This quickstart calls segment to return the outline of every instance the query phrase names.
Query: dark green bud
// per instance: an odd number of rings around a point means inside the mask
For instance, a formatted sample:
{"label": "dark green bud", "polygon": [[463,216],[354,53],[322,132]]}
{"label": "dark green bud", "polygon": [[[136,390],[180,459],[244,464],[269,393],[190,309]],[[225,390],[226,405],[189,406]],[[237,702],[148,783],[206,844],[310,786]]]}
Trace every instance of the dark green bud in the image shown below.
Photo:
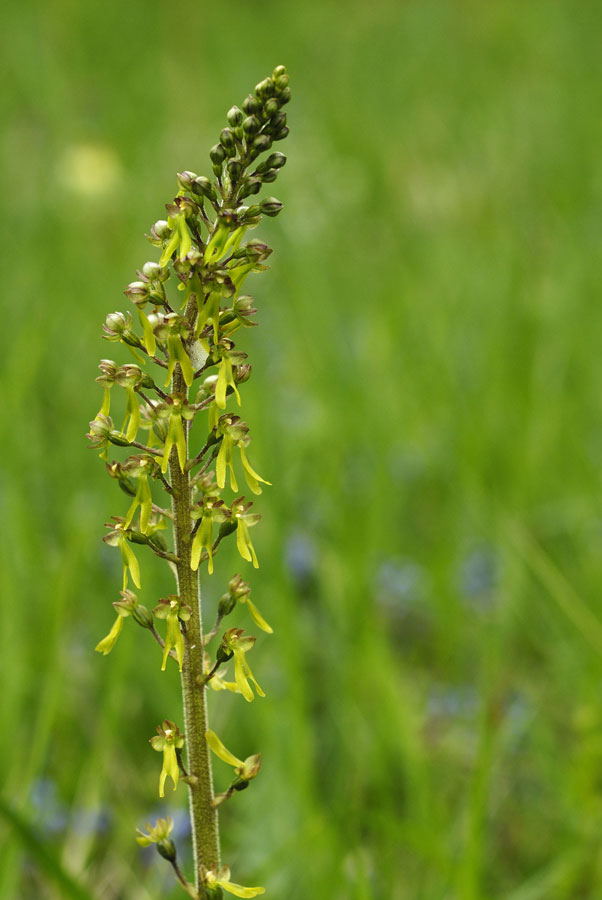
{"label": "dark green bud", "polygon": [[228,172],[230,177],[233,182],[239,181],[244,172],[244,167],[239,159],[232,159],[228,161],[227,166]]}
{"label": "dark green bud", "polygon": [[246,117],[242,123],[242,128],[244,133],[249,137],[256,135],[260,131],[261,125],[260,121],[256,115],[252,115]]}
{"label": "dark green bud", "polygon": [[270,117],[274,116],[279,110],[280,106],[278,100],[274,98],[270,98],[266,103],[264,109],[266,114]]}
{"label": "dark green bud", "polygon": [[247,115],[251,115],[259,112],[262,106],[260,101],[256,97],[251,94],[250,93],[243,102],[242,106],[244,111]]}
{"label": "dark green bud", "polygon": [[212,147],[209,153],[211,160],[214,165],[221,165],[223,162],[226,156],[224,149],[221,144],[218,143]]}
{"label": "dark green bud", "polygon": [[274,82],[275,84],[276,90],[278,93],[288,87],[289,77],[286,73],[277,77]]}
{"label": "dark green bud", "polygon": [[156,843],[156,847],[158,854],[169,862],[174,863],[176,859],[176,849],[174,843],[171,839],[168,838]]}
{"label": "dark green bud", "polygon": [[288,158],[282,152],[273,152],[266,160],[259,164],[256,170],[256,174],[261,174],[268,171],[270,169],[278,169],[284,166]]}
{"label": "dark green bud", "polygon": [[135,607],[132,613],[134,620],[142,627],[149,629],[153,627],[153,615],[147,608],[141,605]]}
{"label": "dark green bud", "polygon": [[244,115],[241,109],[234,105],[227,113],[227,118],[230,126],[235,127],[240,126],[243,121]]}
{"label": "dark green bud", "polygon": [[269,132],[273,133],[280,130],[284,126],[286,125],[287,119],[287,115],[284,111],[280,111],[273,116],[270,121],[266,128],[267,130],[269,127]]}
{"label": "dark green bud", "polygon": [[278,171],[275,169],[271,169],[261,175],[261,179],[263,183],[271,183],[275,181],[278,175]]}
{"label": "dark green bud", "polygon": [[263,152],[267,150],[271,147],[272,143],[272,138],[267,134],[259,134],[254,138],[252,145],[254,151],[256,151],[256,155]]}
{"label": "dark green bud", "polygon": [[270,78],[266,78],[256,85],[255,89],[255,93],[260,99],[264,99],[273,96],[274,92],[274,84]]}
{"label": "dark green bud", "polygon": [[206,176],[197,176],[194,180],[192,187],[193,192],[198,195],[204,196],[211,200],[215,201],[217,195],[214,187],[211,181]]}
{"label": "dark green bud", "polygon": [[245,790],[250,785],[248,780],[241,779],[236,781],[232,785],[233,789],[238,792]]}
{"label": "dark green bud", "polygon": [[261,188],[262,182],[260,178],[251,176],[244,181],[239,193],[239,200],[251,195],[257,194]]}
{"label": "dark green bud", "polygon": [[277,133],[273,134],[273,141],[277,141],[285,139],[288,135],[290,130],[287,126],[282,127]]}
{"label": "dark green bud", "polygon": [[218,604],[218,616],[222,618],[228,615],[232,612],[236,605],[236,598],[229,593],[223,595],[220,600]]}
{"label": "dark green bud", "polygon": [[283,65],[279,65],[273,70],[272,77],[275,79],[285,75],[287,71],[285,66]]}
{"label": "dark green bud", "polygon": [[291,89],[287,86],[282,89],[279,93],[280,105],[284,105],[290,101],[291,97]]}
{"label": "dark green bud", "polygon": [[252,220],[256,220],[260,215],[260,210],[258,205],[253,205],[246,208],[243,207],[244,211],[241,216],[241,223],[247,224]]}
{"label": "dark green bud", "polygon": [[277,199],[273,197],[263,198],[259,205],[261,212],[266,215],[272,217],[276,216],[283,209],[283,204]]}
{"label": "dark green bud", "polygon": [[236,145],[235,142],[235,137],[233,131],[227,127],[221,130],[220,137],[220,142],[226,151],[234,150]]}

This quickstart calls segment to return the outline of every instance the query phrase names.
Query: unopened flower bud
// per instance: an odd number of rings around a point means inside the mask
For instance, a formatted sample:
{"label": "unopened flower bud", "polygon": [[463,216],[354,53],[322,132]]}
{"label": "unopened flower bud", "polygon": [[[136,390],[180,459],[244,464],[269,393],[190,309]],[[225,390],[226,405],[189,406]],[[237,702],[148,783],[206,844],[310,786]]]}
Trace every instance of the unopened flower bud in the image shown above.
{"label": "unopened flower bud", "polygon": [[290,130],[288,126],[284,126],[278,131],[272,135],[274,141],[279,141],[285,139],[288,135]]}
{"label": "unopened flower bud", "polygon": [[194,181],[197,177],[195,173],[189,171],[185,171],[177,174],[177,180],[180,187],[185,190],[190,191],[192,190],[192,186]]}
{"label": "unopened flower bud", "polygon": [[279,101],[275,98],[270,98],[266,103],[264,108],[266,114],[270,117],[274,116],[279,110],[280,106]]}
{"label": "unopened flower bud", "polygon": [[276,132],[286,125],[287,121],[287,115],[284,111],[280,111],[275,114],[271,119],[269,123],[266,128],[271,134]]}
{"label": "unopened flower bud", "polygon": [[253,239],[246,244],[242,252],[249,258],[260,262],[268,258],[272,251],[272,249],[265,243],[256,239]]}
{"label": "unopened flower bud", "polygon": [[257,84],[255,88],[255,94],[261,99],[263,99],[272,96],[274,92],[274,84],[270,78],[266,78]]}
{"label": "unopened flower bud", "polygon": [[209,153],[211,160],[214,165],[221,165],[224,160],[226,155],[224,149],[221,144],[218,143],[212,147]]}
{"label": "unopened flower bud", "polygon": [[287,74],[286,66],[282,65],[278,65],[273,71],[272,76],[275,79]]}
{"label": "unopened flower bud", "polygon": [[229,593],[222,595],[218,604],[218,617],[222,618],[230,614],[236,606],[236,598]]}
{"label": "unopened flower bud", "polygon": [[238,385],[245,382],[250,378],[252,368],[250,364],[245,363],[245,364],[235,367],[234,372],[235,379]]}
{"label": "unopened flower bud", "polygon": [[249,225],[259,221],[260,210],[258,205],[253,205],[248,207],[241,207],[242,212],[240,212],[241,224]]}
{"label": "unopened flower bud", "polygon": [[227,118],[230,126],[235,127],[241,125],[244,117],[242,110],[236,106],[234,106],[227,112]]}
{"label": "unopened flower bud", "polygon": [[280,201],[273,197],[269,197],[262,200],[259,205],[262,213],[268,216],[273,217],[277,215],[283,209],[283,205]]}
{"label": "unopened flower bud", "polygon": [[147,261],[142,268],[142,272],[146,278],[150,281],[156,280],[160,278],[163,272],[162,268],[157,262],[151,261]]}
{"label": "unopened flower bud", "polygon": [[239,199],[242,199],[248,196],[256,194],[260,191],[262,183],[260,178],[251,175],[249,178],[245,179],[239,192]]}
{"label": "unopened flower bud", "polygon": [[216,200],[216,194],[214,186],[210,180],[204,176],[196,176],[192,185],[192,191],[198,195],[204,196],[211,200]]}
{"label": "unopened flower bud", "polygon": [[226,151],[227,152],[235,149],[235,137],[233,131],[227,127],[221,130],[220,137],[220,142]]}
{"label": "unopened flower bud", "polygon": [[152,225],[151,231],[152,235],[159,240],[162,241],[169,237],[171,233],[171,228],[166,220],[159,220]]}
{"label": "unopened flower bud", "polygon": [[232,159],[227,162],[227,167],[230,178],[233,182],[237,182],[241,177],[244,171],[244,167],[239,159]]}
{"label": "unopened flower bud", "polygon": [[137,605],[133,610],[132,615],[135,621],[142,627],[149,629],[153,627],[153,615],[147,608],[141,605]]}
{"label": "unopened flower bud", "polygon": [[270,169],[261,175],[261,179],[263,183],[271,183],[275,181],[278,175],[278,170],[274,169]]}
{"label": "unopened flower bud", "polygon": [[243,102],[242,106],[244,111],[247,115],[251,115],[256,113],[261,110],[261,103],[253,94],[249,94]]}
{"label": "unopened flower bud", "polygon": [[124,293],[136,306],[143,305],[147,302],[150,290],[148,282],[140,281],[135,281],[130,283],[129,283]]}
{"label": "unopened flower bud", "polygon": [[251,137],[257,134],[261,128],[261,124],[259,119],[254,114],[245,118],[242,123],[242,127],[244,132],[247,136]]}
{"label": "unopened flower bud", "polygon": [[255,155],[257,155],[264,152],[270,148],[272,144],[272,136],[267,134],[262,133],[256,136],[252,144],[252,148]]}
{"label": "unopened flower bud", "polygon": [[288,88],[289,76],[285,73],[273,79],[274,81],[277,93],[279,93],[284,90]]}
{"label": "unopened flower bud", "polygon": [[279,92],[279,97],[281,105],[284,105],[290,101],[291,97],[291,92],[290,87],[286,86],[281,90]]}

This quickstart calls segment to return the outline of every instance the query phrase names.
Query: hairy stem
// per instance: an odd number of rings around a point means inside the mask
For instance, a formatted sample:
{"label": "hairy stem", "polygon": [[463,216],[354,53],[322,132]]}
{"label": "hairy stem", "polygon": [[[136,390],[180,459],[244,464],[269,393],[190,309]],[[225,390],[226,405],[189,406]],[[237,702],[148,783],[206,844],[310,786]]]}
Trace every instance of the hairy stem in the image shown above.
{"label": "hairy stem", "polygon": [[[170,456],[170,478],[174,493],[173,504],[175,544],[178,558],[177,569],[178,595],[193,611],[187,624],[184,659],[181,677],[184,712],[188,772],[193,777],[189,783],[191,824],[196,883],[200,896],[204,896],[203,887],[199,882],[198,870],[201,864],[216,871],[220,862],[218,821],[217,812],[212,805],[214,796],[210,754],[205,738],[207,727],[206,689],[203,683],[203,641],[200,590],[198,572],[193,571],[190,565],[191,543],[191,496],[188,470],[181,472],[175,447]],[[173,380],[173,391],[186,393],[186,386],[178,365]]]}

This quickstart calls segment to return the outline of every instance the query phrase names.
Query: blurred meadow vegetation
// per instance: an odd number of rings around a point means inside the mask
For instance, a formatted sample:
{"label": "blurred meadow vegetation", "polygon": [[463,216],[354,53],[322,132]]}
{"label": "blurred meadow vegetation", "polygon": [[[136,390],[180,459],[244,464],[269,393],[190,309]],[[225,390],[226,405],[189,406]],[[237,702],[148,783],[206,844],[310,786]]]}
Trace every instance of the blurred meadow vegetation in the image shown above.
{"label": "blurred meadow vegetation", "polygon": [[[121,580],[119,554],[102,544],[103,523],[128,505],[83,437],[101,402],[96,365],[102,356],[132,361],[99,338],[106,313],[129,306],[121,293],[140,265],[158,255],[143,237],[174,195],[176,170],[210,174],[208,155],[230,108],[280,62],[291,76],[289,161],[274,191],[287,208],[256,233],[274,246],[270,273],[253,285],[261,327],[243,336],[254,367],[244,406],[254,436],[252,459],[273,484],[255,504],[264,519],[253,535],[261,569],[242,568],[234,547],[219,555],[204,594],[208,619],[233,572],[242,571],[276,635],[259,639],[252,666],[269,696],[249,710],[235,695],[213,704],[212,724],[236,754],[263,752],[262,777],[222,810],[223,853],[237,880],[266,886],[269,897],[291,900],[571,900],[600,897],[602,878],[602,407],[600,212],[602,197],[602,64],[599,4],[564,0],[477,0],[250,2],[11,0],[3,5],[2,189],[1,470],[2,711],[0,828],[2,900],[164,900],[179,896],[164,862],[136,846],[133,830],[161,812],[175,816],[180,848],[186,845],[186,790],[157,799],[158,760],[147,742],[161,718],[180,718],[177,667],[161,674],[159,649],[129,622],[109,660],[92,651],[111,623]],[[145,556],[146,582],[139,598],[149,606],[171,589],[164,566]],[[226,788],[229,771],[215,763],[217,790]]]}

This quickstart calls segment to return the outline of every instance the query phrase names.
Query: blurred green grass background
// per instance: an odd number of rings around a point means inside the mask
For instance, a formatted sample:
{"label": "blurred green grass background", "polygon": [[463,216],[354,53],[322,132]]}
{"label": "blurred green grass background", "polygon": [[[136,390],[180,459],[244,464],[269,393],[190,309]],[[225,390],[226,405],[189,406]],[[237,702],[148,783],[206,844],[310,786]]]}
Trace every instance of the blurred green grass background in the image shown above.
{"label": "blurred green grass background", "polygon": [[[289,161],[273,191],[287,206],[278,220],[263,222],[261,234],[274,248],[271,272],[253,285],[262,327],[244,335],[255,373],[246,389],[245,415],[254,435],[253,462],[274,484],[255,504],[264,517],[254,536],[262,568],[249,574],[233,553],[222,555],[204,589],[208,619],[231,573],[241,570],[276,635],[259,641],[252,665],[269,698],[248,706],[235,697],[212,696],[211,722],[236,754],[263,752],[262,777],[222,811],[223,852],[237,882],[265,885],[271,898],[349,900],[571,900],[600,897],[602,880],[602,583],[600,477],[602,449],[599,213],[602,199],[600,6],[594,2],[449,0],[281,3],[128,1],[10,0],[3,7],[2,178],[1,507],[2,684],[1,796],[42,841],[44,859],[28,831],[0,823],[0,898],[54,900],[73,895],[57,874],[59,864],[96,900],[154,900],[178,896],[163,862],[139,850],[132,830],[163,810],[174,815],[185,848],[185,790],[157,802],[158,758],[146,743],[162,717],[180,718],[177,671],[160,674],[158,652],[138,629],[127,628],[108,660],[92,651],[110,624],[120,581],[118,557],[101,543],[102,523],[126,503],[83,437],[100,403],[96,362],[117,352],[99,338],[105,313],[128,306],[121,292],[139,265],[157,253],[142,237],[173,194],[177,169],[209,174],[208,154],[228,110],[277,64],[287,64],[291,78]],[[145,558],[147,606],[169,589],[168,574]],[[228,773],[216,763],[217,789],[225,789]]]}

